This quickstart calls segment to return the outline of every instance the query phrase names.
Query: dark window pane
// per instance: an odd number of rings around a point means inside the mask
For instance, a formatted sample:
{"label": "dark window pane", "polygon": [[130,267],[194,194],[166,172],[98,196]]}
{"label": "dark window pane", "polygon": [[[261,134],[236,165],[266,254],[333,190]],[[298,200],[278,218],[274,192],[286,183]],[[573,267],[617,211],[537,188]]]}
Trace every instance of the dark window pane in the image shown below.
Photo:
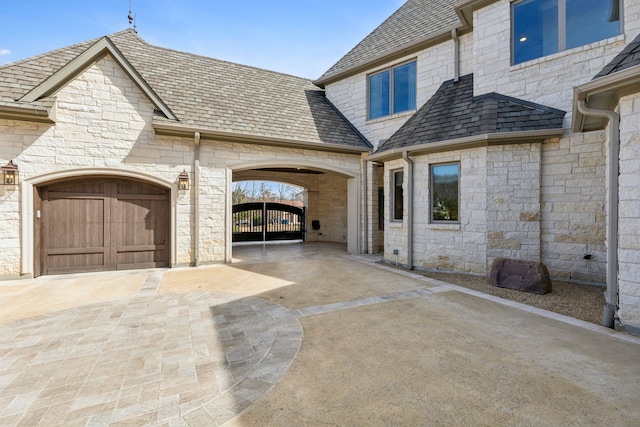
{"label": "dark window pane", "polygon": [[459,164],[444,165],[432,166],[432,220],[437,221],[459,221],[458,203],[459,199]]}
{"label": "dark window pane", "polygon": [[394,216],[394,220],[403,220],[403,186],[402,188],[403,180],[403,171],[399,171],[393,173],[394,181]]}
{"label": "dark window pane", "polygon": [[567,30],[566,39],[567,49],[584,45],[618,35],[620,34],[619,0],[566,0],[567,16]]}
{"label": "dark window pane", "polygon": [[416,63],[412,62],[398,67],[394,69],[394,105],[393,112],[396,113],[415,109],[416,105]]}
{"label": "dark window pane", "polygon": [[379,187],[378,192],[378,229],[380,230],[384,230],[384,189]]}
{"label": "dark window pane", "polygon": [[513,6],[513,42],[514,64],[519,63],[554,53],[558,51],[558,0],[526,0]]}
{"label": "dark window pane", "polygon": [[386,71],[370,76],[369,81],[369,118],[372,119],[384,116],[389,115],[390,101],[390,71]]}

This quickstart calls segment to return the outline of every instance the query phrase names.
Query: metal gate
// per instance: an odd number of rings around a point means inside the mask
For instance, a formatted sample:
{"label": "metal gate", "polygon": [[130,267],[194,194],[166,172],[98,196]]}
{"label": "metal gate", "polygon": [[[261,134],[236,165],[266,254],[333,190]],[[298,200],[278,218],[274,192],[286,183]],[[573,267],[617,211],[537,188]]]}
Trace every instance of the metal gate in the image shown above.
{"label": "metal gate", "polygon": [[232,225],[233,230],[232,237],[232,242],[261,241],[284,240],[305,240],[305,208],[300,208],[284,204],[269,202],[255,202],[235,205],[233,206]]}

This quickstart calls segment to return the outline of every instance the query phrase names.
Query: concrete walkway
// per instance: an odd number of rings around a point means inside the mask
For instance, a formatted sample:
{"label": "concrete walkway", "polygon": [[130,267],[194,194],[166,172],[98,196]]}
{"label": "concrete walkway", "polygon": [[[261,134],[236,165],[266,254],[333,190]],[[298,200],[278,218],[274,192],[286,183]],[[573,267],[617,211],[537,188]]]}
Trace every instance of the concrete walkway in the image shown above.
{"label": "concrete walkway", "polygon": [[168,426],[357,425],[637,425],[640,415],[640,339],[635,337],[374,264],[375,257],[349,256],[341,245],[321,244],[234,247],[235,264],[194,269],[152,270],[48,277],[0,283],[0,426],[164,425]]}

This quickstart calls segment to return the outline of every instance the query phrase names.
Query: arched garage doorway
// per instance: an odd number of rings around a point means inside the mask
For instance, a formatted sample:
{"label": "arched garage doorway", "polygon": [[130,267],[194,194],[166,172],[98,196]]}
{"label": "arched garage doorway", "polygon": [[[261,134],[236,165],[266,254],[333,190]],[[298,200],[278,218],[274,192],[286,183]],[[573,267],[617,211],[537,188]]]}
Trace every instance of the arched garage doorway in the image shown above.
{"label": "arched garage doorway", "polygon": [[36,187],[34,194],[34,240],[35,244],[34,275],[58,274],[96,271],[162,267],[170,266],[170,190],[157,185],[127,178],[105,177],[82,177],[47,183]]}
{"label": "arched garage doorway", "polygon": [[[360,177],[358,173],[329,165],[321,165],[312,162],[290,161],[280,161],[276,163],[265,161],[233,166],[229,171],[228,191],[231,195],[233,182],[242,181],[272,181],[291,184],[304,188],[306,193],[305,200],[306,235],[304,241],[309,242],[345,243],[348,253],[360,253]],[[228,227],[227,242],[227,262],[232,262],[232,244],[233,216],[231,198],[229,196],[227,208]],[[313,227],[314,222],[319,228]],[[361,165],[356,163],[357,169]]]}

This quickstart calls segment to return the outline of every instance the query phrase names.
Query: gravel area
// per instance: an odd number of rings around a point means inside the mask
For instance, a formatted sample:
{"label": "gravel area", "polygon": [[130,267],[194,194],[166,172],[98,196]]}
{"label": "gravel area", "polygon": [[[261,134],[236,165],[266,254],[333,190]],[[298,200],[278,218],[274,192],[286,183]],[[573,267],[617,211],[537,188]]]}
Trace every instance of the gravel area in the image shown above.
{"label": "gravel area", "polygon": [[[601,324],[603,308],[605,301],[604,295],[605,287],[596,285],[589,285],[558,281],[552,281],[552,292],[545,295],[539,295],[515,290],[496,287],[488,284],[487,276],[477,276],[465,274],[418,271],[413,272],[428,277],[488,294],[525,304],[597,324]],[[384,264],[395,268],[394,264]]]}

